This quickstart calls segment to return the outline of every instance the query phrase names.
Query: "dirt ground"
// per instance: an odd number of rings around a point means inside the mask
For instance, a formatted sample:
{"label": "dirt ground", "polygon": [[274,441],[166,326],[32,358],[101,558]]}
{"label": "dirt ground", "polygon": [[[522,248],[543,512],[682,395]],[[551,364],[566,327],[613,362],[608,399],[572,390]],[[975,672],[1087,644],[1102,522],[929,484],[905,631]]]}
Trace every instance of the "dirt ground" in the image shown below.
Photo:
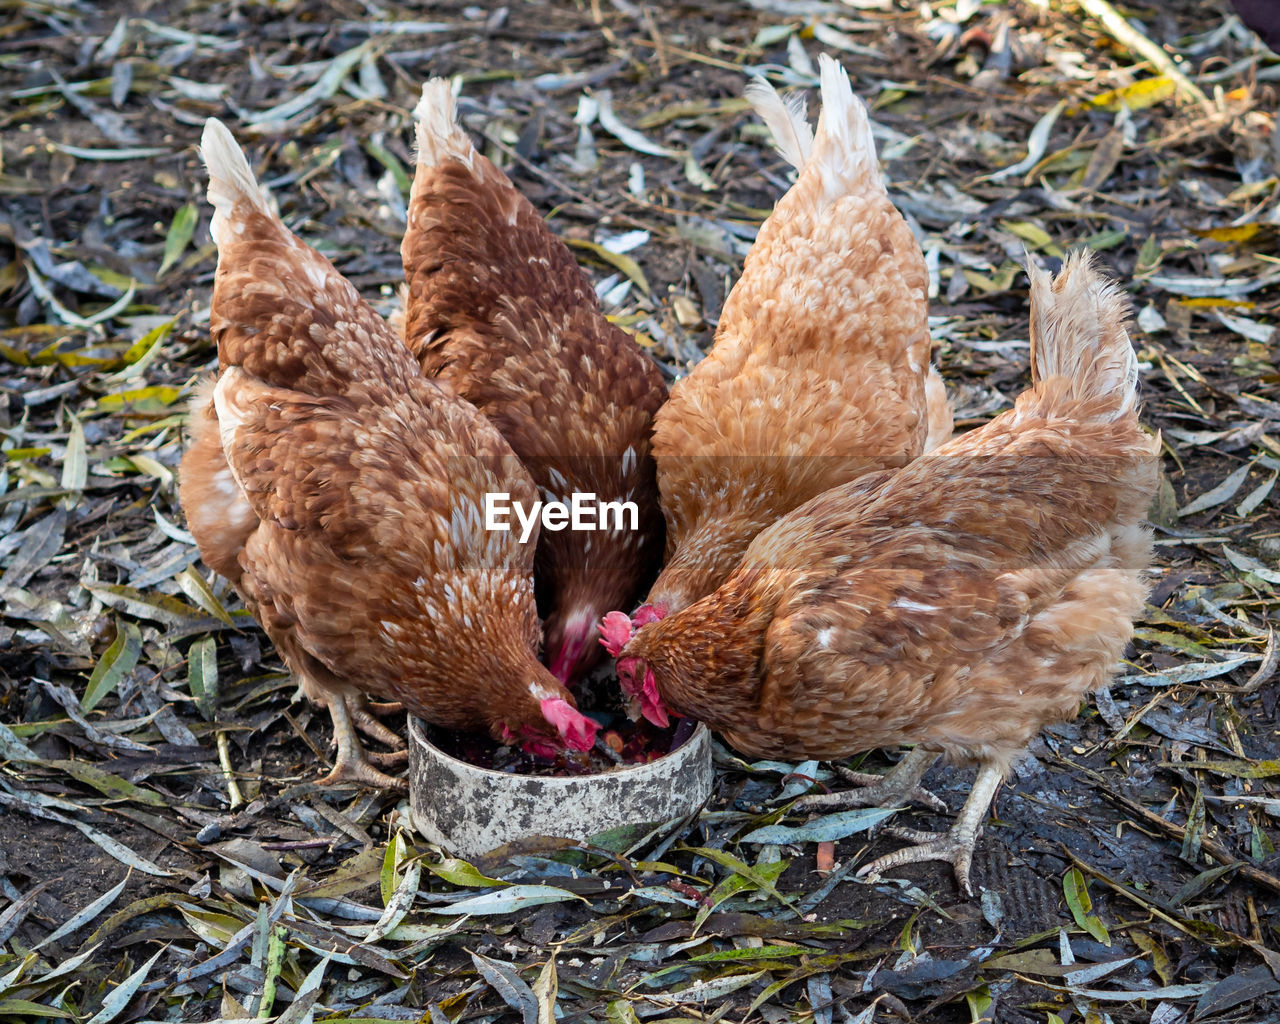
{"label": "dirt ground", "polygon": [[[0,38],[0,534],[0,1022],[73,1017],[106,1020],[582,1020],[1154,1022],[1280,1020],[1280,771],[1276,631],[1280,566],[1280,374],[1276,371],[1277,96],[1280,62],[1219,3],[1128,4],[1128,34],[1075,4],[792,0],[471,4],[216,0],[134,4],[13,0]],[[299,700],[269,642],[196,559],[174,485],[190,385],[216,364],[206,327],[215,257],[195,141],[207,116],[232,126],[293,230],[323,251],[384,313],[394,306],[416,94],[428,75],[460,76],[463,123],[588,267],[607,308],[674,379],[702,356],[754,232],[790,179],[741,95],[751,73],[816,95],[813,63],[822,51],[836,55],[871,108],[890,193],[918,233],[931,270],[934,352],[965,429],[1003,409],[1027,380],[1025,248],[1046,264],[1087,243],[1133,296],[1146,421],[1164,435],[1166,484],[1152,514],[1159,552],[1151,600],[1116,682],[1069,723],[1044,731],[997,796],[964,898],[944,864],[912,865],[871,886],[850,875],[896,840],[862,832],[837,840],[831,869],[817,872],[815,843],[760,845],[742,837],[780,817],[774,798],[798,793],[787,766],[745,762],[721,749],[714,797],[695,823],[591,846],[538,841],[467,866],[411,835],[398,796],[315,785],[330,757],[328,717]],[[974,770],[937,766],[926,782],[956,811]],[[915,808],[896,819],[915,828],[947,827],[948,819]]]}

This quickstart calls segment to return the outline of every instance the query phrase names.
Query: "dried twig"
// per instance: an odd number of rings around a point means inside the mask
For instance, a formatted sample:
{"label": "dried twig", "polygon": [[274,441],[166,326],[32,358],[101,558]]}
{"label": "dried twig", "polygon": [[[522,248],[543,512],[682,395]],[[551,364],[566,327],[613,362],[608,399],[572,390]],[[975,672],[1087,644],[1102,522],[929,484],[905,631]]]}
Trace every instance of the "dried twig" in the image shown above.
{"label": "dried twig", "polygon": [[[1222,864],[1234,867],[1239,875],[1280,895],[1280,879],[1252,865],[1238,859],[1226,847],[1207,836],[1202,836],[1200,848]],[[1105,799],[1138,818],[1146,824],[1180,841],[1185,837],[1186,831],[1184,827],[1169,821],[1131,800],[1105,787],[1099,787]]]}

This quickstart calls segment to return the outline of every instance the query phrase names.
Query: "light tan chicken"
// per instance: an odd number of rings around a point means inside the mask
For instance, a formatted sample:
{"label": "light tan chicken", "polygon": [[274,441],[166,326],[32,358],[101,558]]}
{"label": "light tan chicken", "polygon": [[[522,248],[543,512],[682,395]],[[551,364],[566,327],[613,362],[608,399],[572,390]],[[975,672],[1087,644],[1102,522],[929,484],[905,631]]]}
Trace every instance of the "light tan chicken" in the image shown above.
{"label": "light tan chicken", "polygon": [[664,531],[650,446],[653,415],[667,396],[660,370],[628,334],[605,318],[589,279],[539,213],[492,162],[476,151],[458,120],[448,81],[436,78],[425,85],[415,115],[418,153],[402,255],[408,284],[404,338],[430,378],[470,401],[490,419],[527,467],[544,500],[569,502],[574,494],[594,495],[594,503],[635,502],[635,523],[604,530],[542,530],[534,569],[540,604],[545,612],[546,656],[553,673],[566,684],[578,678],[601,654],[595,630],[603,613],[641,598],[659,569]]}
{"label": "light tan chicken", "polygon": [[[719,730],[734,747],[752,756],[831,759],[875,748],[916,745],[888,775],[862,790],[807,798],[801,808],[896,805],[912,794],[938,754],[979,764],[977,780],[953,828],[945,835],[906,833],[919,843],[862,867],[867,878],[909,861],[950,860],[964,890],[983,817],[1009,763],[1045,724],[1074,717],[1084,694],[1106,684],[1130,636],[1147,591],[1151,541],[1144,517],[1157,488],[1159,440],[1140,429],[1136,405],[1137,363],[1125,329],[1126,299],[1080,255],[1073,255],[1056,278],[1031,268],[1032,388],[1019,397],[1014,408],[898,471],[872,475],[827,491],[759,534],[732,575],[714,594],[638,631],[620,652],[619,673],[625,689],[651,703],[656,699]],[[630,624],[618,613],[605,626],[623,640]]]}
{"label": "light tan chicken", "polygon": [[798,178],[762,226],[725,305],[712,350],[673,390],[655,420],[654,443],[662,505],[667,521],[667,561],[636,621],[677,611],[714,590],[730,575],[755,534],[817,494],[873,470],[902,466],[951,434],[951,417],[940,378],[930,366],[926,267],[919,245],[883,187],[866,111],[838,63],[825,55],[820,60],[823,109],[813,137],[801,103],[784,103],[762,78],[750,84],[746,94],[771,129],[782,153],[799,171]]}
{"label": "light tan chicken", "polygon": [[383,787],[397,783],[370,765],[353,730],[350,711],[362,693],[401,702],[412,713],[452,729],[479,729],[541,749],[591,747],[595,724],[578,713],[568,692],[537,661],[539,630],[532,584],[533,544],[520,545],[512,533],[485,530],[481,511],[486,492],[508,492],[514,500],[533,502],[535,492],[529,477],[496,429],[477,410],[426,380],[404,344],[324,257],[295,237],[273,213],[229,131],[211,119],[202,138],[219,258],[211,311],[211,333],[218,347],[219,375],[193,413],[193,442],[181,466],[181,500],[206,564],[231,580],[309,697],[328,705],[339,749],[328,781],[352,780]]}

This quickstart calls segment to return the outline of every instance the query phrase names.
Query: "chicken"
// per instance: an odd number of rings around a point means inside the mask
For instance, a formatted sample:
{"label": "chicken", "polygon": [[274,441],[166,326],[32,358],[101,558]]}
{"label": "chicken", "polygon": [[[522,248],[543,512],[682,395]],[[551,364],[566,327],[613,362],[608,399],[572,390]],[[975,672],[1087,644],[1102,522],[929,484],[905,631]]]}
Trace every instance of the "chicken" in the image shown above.
{"label": "chicken", "polygon": [[271,209],[229,131],[211,119],[201,140],[215,212],[210,230],[220,251],[210,319],[221,368],[215,385],[205,388],[193,417],[194,442],[181,464],[181,500],[206,564],[230,579],[310,698],[329,706],[339,752],[327,781],[352,780],[385,787],[396,782],[370,765],[353,730],[350,711],[360,693],[391,699],[431,722],[455,729],[482,729],[541,751],[561,746],[588,749],[596,726],[577,711],[570,693],[537,661],[539,631],[531,574],[534,549],[508,533],[483,529],[484,494],[504,491],[531,503],[535,487],[500,434],[477,410],[426,380],[403,343],[324,257],[292,235]]}
{"label": "chicken", "polygon": [[820,60],[823,109],[814,138],[804,117],[803,101],[786,105],[762,78],[748,86],[747,96],[767,123],[785,158],[799,169],[798,178],[763,225],[724,308],[712,351],[673,390],[655,421],[654,443],[662,505],[667,521],[667,562],[648,596],[643,616],[674,613],[716,589],[733,571],[754,535],[784,514],[831,487],[878,469],[902,466],[951,434],[951,416],[940,377],[930,368],[926,266],[918,244],[881,183],[869,121],[842,68],[825,54]]}
{"label": "chicken", "polygon": [[970,796],[948,834],[907,833],[918,842],[861,868],[867,878],[907,862],[949,860],[966,892],[970,860],[983,817],[1008,765],[1044,724],[1074,717],[1084,694],[1106,684],[1143,606],[1152,541],[1144,517],[1157,488],[1159,441],[1140,429],[1136,409],[1137,363],[1125,330],[1126,303],[1120,291],[1101,277],[1086,254],[1071,255],[1056,278],[1031,268],[1033,385],[1010,410],[898,471],[863,477],[822,494],[756,536],[737,570],[714,594],[637,632],[620,652],[619,677],[634,695],[647,688],[677,711],[708,723],[748,756],[837,759],[876,747],[916,746],[884,779],[861,791],[810,797],[801,807],[893,805],[909,797],[939,753],[980,766]]}
{"label": "chicken", "polygon": [[664,528],[650,447],[653,414],[666,398],[666,386],[655,363],[602,314],[590,281],[534,208],[491,161],[477,153],[458,121],[448,81],[428,81],[415,113],[418,155],[402,255],[408,287],[405,339],[429,378],[469,400],[489,418],[528,468],[543,500],[570,501],[573,494],[594,495],[596,502],[635,502],[635,523],[611,521],[609,530],[542,530],[535,565],[539,603],[545,613],[546,655],[553,673],[564,683],[577,679],[601,655],[595,632],[602,613],[642,597],[659,566]]}

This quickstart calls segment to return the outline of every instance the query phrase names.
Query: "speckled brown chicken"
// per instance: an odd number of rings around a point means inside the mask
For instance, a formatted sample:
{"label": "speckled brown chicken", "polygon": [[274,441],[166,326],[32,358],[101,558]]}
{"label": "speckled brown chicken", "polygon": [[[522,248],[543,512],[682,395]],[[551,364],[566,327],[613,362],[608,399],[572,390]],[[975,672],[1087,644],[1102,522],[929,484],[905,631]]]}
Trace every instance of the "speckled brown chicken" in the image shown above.
{"label": "speckled brown chicken", "polygon": [[477,411],[427,380],[399,338],[325,258],[291,234],[269,207],[231,133],[211,120],[201,141],[215,213],[211,230],[220,252],[211,311],[211,333],[218,346],[219,375],[193,413],[193,443],[181,466],[181,500],[206,564],[230,578],[309,697],[329,706],[339,750],[329,781],[347,779],[383,786],[395,783],[368,762],[353,731],[349,703],[361,693],[399,701],[412,713],[448,728],[477,729],[540,746],[590,747],[595,725],[575,710],[571,696],[537,660],[539,633],[532,583],[533,544],[520,545],[513,534],[484,530],[480,510],[485,492],[504,491],[529,502],[536,494],[529,477],[497,430]]}
{"label": "speckled brown chicken", "polygon": [[663,530],[650,445],[653,415],[667,394],[659,369],[625,332],[606,320],[591,284],[566,247],[501,170],[476,150],[459,124],[448,81],[427,82],[416,112],[418,156],[402,253],[408,286],[405,337],[428,376],[470,401],[490,419],[526,465],[544,500],[568,501],[574,493],[594,494],[598,502],[633,501],[638,507],[636,527],[601,531],[543,529],[534,566],[539,602],[545,614],[545,655],[554,674],[565,683],[575,679],[601,655],[595,629],[603,612],[638,600],[652,580],[661,559]]}
{"label": "speckled brown chicken", "polygon": [[753,537],[784,514],[831,487],[878,469],[901,466],[951,434],[951,417],[940,380],[930,366],[926,267],[920,247],[881,183],[868,116],[839,64],[825,55],[821,59],[822,113],[813,137],[800,104],[785,104],[764,80],[753,81],[746,94],[771,129],[783,155],[799,170],[798,178],[763,225],[724,308],[712,351],[673,390],[655,420],[654,441],[662,506],[667,522],[666,564],[646,600],[654,615],[673,613],[714,590],[733,571]]}
{"label": "speckled brown chicken", "polygon": [[[1145,599],[1151,541],[1144,517],[1157,488],[1159,440],[1140,429],[1136,409],[1137,363],[1124,327],[1127,301],[1082,255],[1074,255],[1055,279],[1031,269],[1033,385],[1010,410],[898,471],[866,476],[822,494],[758,535],[735,572],[713,595],[638,631],[621,652],[619,675],[633,694],[647,688],[676,710],[716,727],[733,746],[752,756],[835,759],[878,747],[917,745],[886,777],[863,790],[809,799],[804,806],[892,805],[909,797],[939,753],[980,764],[972,792],[949,835],[911,835],[920,842],[862,868],[868,876],[914,860],[949,859],[963,887],[982,818],[1009,764],[1044,724],[1073,717],[1084,694],[1107,683]],[[611,624],[626,633],[625,617]]]}

